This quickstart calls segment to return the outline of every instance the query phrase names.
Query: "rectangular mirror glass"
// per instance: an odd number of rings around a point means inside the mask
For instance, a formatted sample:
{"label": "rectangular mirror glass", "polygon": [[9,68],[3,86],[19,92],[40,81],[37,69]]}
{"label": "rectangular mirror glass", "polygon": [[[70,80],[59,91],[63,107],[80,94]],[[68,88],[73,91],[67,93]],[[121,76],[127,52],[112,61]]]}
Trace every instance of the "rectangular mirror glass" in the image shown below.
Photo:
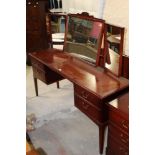
{"label": "rectangular mirror glass", "polygon": [[113,73],[118,76],[122,75],[121,74],[122,60],[123,48],[124,32],[124,28],[116,26],[109,24],[106,23],[106,43],[105,47],[107,48],[107,56],[109,60],[109,61],[105,63],[105,67]]}
{"label": "rectangular mirror glass", "polygon": [[79,58],[94,65],[98,65],[100,52],[101,46],[101,42],[103,34],[104,22],[105,21],[101,20],[91,17],[88,17],[80,15],[76,15],[70,14],[69,16],[68,14],[67,26],[65,39],[64,50],[66,52],[68,52],[75,57]]}

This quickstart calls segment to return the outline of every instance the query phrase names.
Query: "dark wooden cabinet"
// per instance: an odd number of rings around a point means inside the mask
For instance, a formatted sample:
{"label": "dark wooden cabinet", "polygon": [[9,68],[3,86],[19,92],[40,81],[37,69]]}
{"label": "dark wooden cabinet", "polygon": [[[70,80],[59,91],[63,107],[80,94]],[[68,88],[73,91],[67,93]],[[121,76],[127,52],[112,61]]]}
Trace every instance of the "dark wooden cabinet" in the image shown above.
{"label": "dark wooden cabinet", "polygon": [[129,112],[128,108],[129,104],[129,93],[126,93],[108,104],[109,108],[109,117],[108,134],[107,151],[107,155],[129,155]]}
{"label": "dark wooden cabinet", "polygon": [[46,26],[46,14],[48,7],[48,0],[26,0],[26,52],[27,64],[30,64],[30,60],[28,54],[29,53],[37,50],[44,49],[48,48],[48,40]]}

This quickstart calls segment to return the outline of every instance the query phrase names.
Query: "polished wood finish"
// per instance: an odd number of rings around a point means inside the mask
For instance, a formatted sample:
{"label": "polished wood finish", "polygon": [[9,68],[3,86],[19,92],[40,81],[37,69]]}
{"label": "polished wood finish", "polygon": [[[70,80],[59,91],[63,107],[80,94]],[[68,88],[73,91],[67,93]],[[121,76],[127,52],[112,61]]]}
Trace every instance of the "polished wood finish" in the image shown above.
{"label": "polished wood finish", "polygon": [[[99,128],[99,151],[101,155],[103,152],[104,137],[105,127],[108,123],[108,108],[107,103],[118,97],[120,95],[128,91],[129,87],[129,83],[128,80],[122,77],[116,77],[110,72],[104,68],[99,67],[100,63],[101,56],[104,57],[104,52],[100,53],[101,45],[102,35],[104,31],[104,20],[94,18],[86,13],[76,15],[71,13],[68,17],[75,17],[100,23],[102,27],[100,37],[98,40],[97,56],[95,65],[86,61],[76,57],[73,55],[65,48],[68,28],[66,25],[65,42],[63,51],[55,49],[49,49],[36,51],[30,54],[31,62],[32,60],[33,74],[34,78],[40,79],[42,81],[47,84],[53,83],[65,78],[72,82],[74,87],[74,102],[75,106],[93,121]],[[68,26],[68,19],[67,24]]]}
{"label": "polished wood finish", "polygon": [[48,8],[48,0],[26,0],[26,50],[27,64],[31,65],[30,60],[28,54],[33,51],[38,50],[44,49],[49,47],[48,42],[48,38],[46,30],[46,12]]}
{"label": "polished wood finish", "polygon": [[34,82],[35,88],[36,96],[38,96],[38,89],[37,78],[34,78]]}
{"label": "polished wood finish", "polygon": [[122,76],[128,79],[129,79],[129,57],[125,55],[123,55],[122,66]]}
{"label": "polished wood finish", "polygon": [[129,153],[129,93],[127,93],[125,94],[120,96],[116,99],[108,104],[109,108],[109,117],[108,134],[107,153],[107,155],[128,155]]}
{"label": "polished wood finish", "polygon": [[53,83],[56,82],[57,86],[58,89],[59,87],[59,80],[65,79],[61,76],[62,75],[57,74],[53,71],[50,70],[47,66],[43,64],[39,61],[35,59],[31,58],[31,62],[33,70],[33,74],[35,87],[36,96],[38,96],[38,90],[37,79],[38,79],[47,84],[48,85]]}
{"label": "polished wood finish", "polygon": [[[50,70],[54,72],[56,76],[60,75],[65,78],[67,78],[72,82],[77,84],[90,92],[91,92],[101,99],[106,97],[107,100],[109,94],[111,95],[121,91],[122,90],[126,88],[128,88],[128,80],[122,77],[116,78],[109,73],[108,72],[104,72],[104,69],[96,67],[94,67],[70,55],[69,53],[65,52],[61,52],[60,50],[54,49],[47,49],[39,52],[33,52],[32,54],[30,53],[31,58],[32,62],[34,61],[38,61],[39,63],[43,65],[42,68],[45,74],[46,73],[51,74]],[[55,81],[57,80],[55,77]],[[37,66],[32,65],[35,67]]]}
{"label": "polished wood finish", "polygon": [[[61,79],[65,78],[73,82],[74,86],[74,100],[75,106],[81,110],[85,114],[95,123],[99,126],[99,140],[100,144],[99,147],[101,155],[103,151],[104,130],[108,120],[108,108],[105,103],[112,100],[124,92],[128,91],[128,80],[122,77],[114,77],[110,72],[105,72],[103,68],[95,67],[84,62],[79,59],[72,56],[66,52],[62,52],[56,49],[48,49],[43,51],[30,53],[32,64],[34,76],[36,78],[38,78],[46,83],[50,83],[58,81]],[[36,69],[39,70],[39,74],[36,73]],[[42,80],[42,76],[44,77]]]}

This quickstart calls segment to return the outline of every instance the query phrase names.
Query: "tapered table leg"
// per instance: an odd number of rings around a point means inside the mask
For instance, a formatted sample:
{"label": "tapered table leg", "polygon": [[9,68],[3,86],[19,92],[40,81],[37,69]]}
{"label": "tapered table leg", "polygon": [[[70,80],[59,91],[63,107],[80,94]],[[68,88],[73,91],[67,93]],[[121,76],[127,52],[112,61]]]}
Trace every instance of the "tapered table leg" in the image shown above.
{"label": "tapered table leg", "polygon": [[99,150],[101,155],[103,154],[104,138],[105,129],[106,125],[101,125],[103,126],[99,126]]}
{"label": "tapered table leg", "polygon": [[57,87],[59,90],[59,81],[55,82],[57,83]]}
{"label": "tapered table leg", "polygon": [[37,78],[34,78],[34,82],[35,88],[36,96],[38,96],[38,87]]}

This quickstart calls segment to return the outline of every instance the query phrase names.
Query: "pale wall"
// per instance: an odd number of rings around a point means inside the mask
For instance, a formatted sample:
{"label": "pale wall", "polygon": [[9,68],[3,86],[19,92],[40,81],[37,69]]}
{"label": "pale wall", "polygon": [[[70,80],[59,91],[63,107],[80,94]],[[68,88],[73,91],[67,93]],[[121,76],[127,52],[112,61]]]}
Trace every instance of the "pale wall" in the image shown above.
{"label": "pale wall", "polygon": [[129,32],[129,9],[128,0],[106,0],[105,3],[103,15],[103,19],[104,19],[109,23],[110,23],[124,27],[125,27],[125,33],[124,50],[124,54],[129,55],[129,36],[128,38]]}
{"label": "pale wall", "polygon": [[65,12],[74,13],[88,12],[89,14],[94,16],[97,17],[99,16],[99,6],[100,0],[65,0],[61,1],[63,2],[63,9]]}

